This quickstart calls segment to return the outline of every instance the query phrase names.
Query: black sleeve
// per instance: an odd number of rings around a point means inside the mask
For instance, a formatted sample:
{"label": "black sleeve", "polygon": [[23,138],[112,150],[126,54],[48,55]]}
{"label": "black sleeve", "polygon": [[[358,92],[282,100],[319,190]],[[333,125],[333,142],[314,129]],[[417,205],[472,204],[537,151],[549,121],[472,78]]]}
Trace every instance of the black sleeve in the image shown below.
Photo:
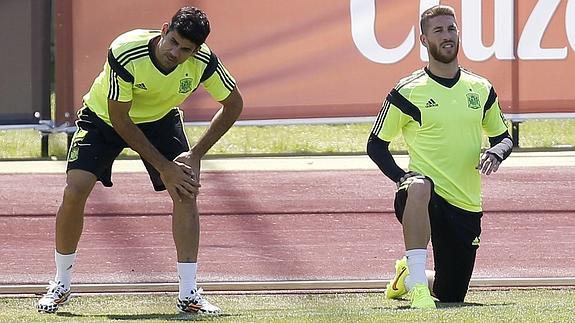
{"label": "black sleeve", "polygon": [[494,137],[489,137],[490,147],[486,152],[490,153],[496,156],[499,161],[503,161],[511,154],[513,147],[513,142],[511,137],[507,131],[498,136]]}
{"label": "black sleeve", "polygon": [[368,139],[367,148],[367,153],[370,157],[383,173],[385,175],[389,178],[396,183],[400,181],[401,177],[402,177],[407,173],[397,165],[389,149],[389,142],[383,140],[378,137],[372,133]]}
{"label": "black sleeve", "polygon": [[209,59],[207,62],[207,65],[201,77],[200,82],[204,82],[206,80],[211,77],[216,70],[218,66],[219,61],[216,55],[212,52],[211,53]]}
{"label": "black sleeve", "polygon": [[134,77],[123,65],[119,63],[117,59],[115,58],[111,49],[109,49],[108,54],[108,63],[111,69],[117,74],[126,82],[133,83],[134,81]]}

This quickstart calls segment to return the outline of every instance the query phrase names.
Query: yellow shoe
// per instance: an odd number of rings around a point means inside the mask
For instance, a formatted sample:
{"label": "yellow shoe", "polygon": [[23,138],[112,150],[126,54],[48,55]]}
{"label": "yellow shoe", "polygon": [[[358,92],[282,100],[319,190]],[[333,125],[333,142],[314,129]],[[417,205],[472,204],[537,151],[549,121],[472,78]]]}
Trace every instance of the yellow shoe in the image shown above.
{"label": "yellow shoe", "polygon": [[436,307],[435,301],[433,299],[430,294],[429,288],[428,288],[427,284],[420,284],[415,285],[409,292],[409,296],[411,300],[411,308],[431,308],[435,309]]}
{"label": "yellow shoe", "polygon": [[407,293],[407,289],[405,285],[405,279],[409,274],[409,269],[408,271],[406,256],[401,259],[396,261],[395,267],[396,271],[395,277],[392,281],[387,284],[385,294],[386,299],[393,299],[398,298]]}

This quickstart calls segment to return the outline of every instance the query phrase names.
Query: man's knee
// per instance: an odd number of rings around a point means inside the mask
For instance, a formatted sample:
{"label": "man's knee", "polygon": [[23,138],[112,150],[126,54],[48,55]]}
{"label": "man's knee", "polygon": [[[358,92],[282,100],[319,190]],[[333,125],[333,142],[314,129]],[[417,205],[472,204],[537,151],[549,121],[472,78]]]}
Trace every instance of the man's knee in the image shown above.
{"label": "man's knee", "polygon": [[197,196],[190,197],[182,196],[181,195],[181,199],[176,198],[172,198],[173,206],[174,204],[174,209],[178,210],[193,211],[190,213],[197,213]]}
{"label": "man's knee", "polygon": [[[443,302],[454,303],[463,302],[468,291],[470,279],[471,279],[471,272],[452,263],[449,268],[445,268],[444,266],[436,271],[433,283],[433,294],[439,301]],[[442,261],[437,259],[434,261]]]}
{"label": "man's knee", "polygon": [[417,179],[412,182],[409,186],[407,190],[408,194],[407,197],[408,203],[414,200],[419,202],[424,201],[427,203],[429,202],[431,195],[432,183],[427,179]]}
{"label": "man's knee", "polygon": [[433,292],[434,296],[441,302],[450,303],[460,303],[464,302],[465,297],[468,290],[467,286],[465,289],[454,290],[450,290],[436,291],[434,288]]}
{"label": "man's knee", "polygon": [[84,203],[87,199],[93,188],[96,181],[96,176],[88,172],[75,170],[70,170],[67,177],[66,186],[64,190],[64,204],[69,204]]}
{"label": "man's knee", "polygon": [[91,189],[85,186],[80,185],[76,184],[67,184],[64,190],[64,195],[63,204],[73,204],[84,203],[87,199],[91,191]]}

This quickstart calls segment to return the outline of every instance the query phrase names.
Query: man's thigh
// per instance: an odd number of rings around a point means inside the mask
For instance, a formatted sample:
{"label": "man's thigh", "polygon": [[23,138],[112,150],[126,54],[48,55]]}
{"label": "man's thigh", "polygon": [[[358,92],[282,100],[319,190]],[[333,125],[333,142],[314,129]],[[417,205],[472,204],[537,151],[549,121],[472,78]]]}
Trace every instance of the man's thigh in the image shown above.
{"label": "man's thigh", "polygon": [[[402,186],[396,191],[394,201],[394,209],[396,217],[401,224],[403,221],[403,216],[407,203],[409,186]],[[434,184],[432,180],[426,176],[424,180],[429,182],[431,187],[431,194],[433,197]]]}
{"label": "man's thigh", "polygon": [[[179,109],[172,109],[168,114],[161,119],[151,123],[138,125],[154,147],[168,160],[173,160],[181,153],[189,150],[188,142],[184,130],[184,126]],[[161,180],[159,172],[149,163],[145,160],[143,160],[145,166],[147,170],[155,190],[160,191],[165,190],[165,186]]]}
{"label": "man's thigh", "polygon": [[79,118],[76,123],[77,129],[72,139],[67,159],[67,170],[77,169],[87,171],[93,174],[102,182],[104,186],[112,186],[111,177],[111,169],[113,162],[126,145],[113,128],[97,117],[91,110],[84,108],[79,113]]}

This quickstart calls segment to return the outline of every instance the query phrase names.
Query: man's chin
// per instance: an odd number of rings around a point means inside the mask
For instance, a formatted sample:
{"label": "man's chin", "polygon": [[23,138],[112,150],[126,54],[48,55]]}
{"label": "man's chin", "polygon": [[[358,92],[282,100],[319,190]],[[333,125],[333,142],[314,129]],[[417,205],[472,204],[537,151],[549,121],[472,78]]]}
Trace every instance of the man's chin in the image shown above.
{"label": "man's chin", "polygon": [[454,61],[456,57],[454,56],[452,57],[442,57],[439,61],[445,64],[449,64],[453,62]]}
{"label": "man's chin", "polygon": [[448,54],[443,54],[439,55],[436,57],[434,57],[436,60],[446,64],[452,63],[456,58],[457,57],[457,53],[454,53],[452,52]]}
{"label": "man's chin", "polygon": [[169,61],[163,61],[165,62],[161,62],[163,63],[161,64],[164,69],[169,70],[173,69],[176,65],[177,67],[177,63]]}

